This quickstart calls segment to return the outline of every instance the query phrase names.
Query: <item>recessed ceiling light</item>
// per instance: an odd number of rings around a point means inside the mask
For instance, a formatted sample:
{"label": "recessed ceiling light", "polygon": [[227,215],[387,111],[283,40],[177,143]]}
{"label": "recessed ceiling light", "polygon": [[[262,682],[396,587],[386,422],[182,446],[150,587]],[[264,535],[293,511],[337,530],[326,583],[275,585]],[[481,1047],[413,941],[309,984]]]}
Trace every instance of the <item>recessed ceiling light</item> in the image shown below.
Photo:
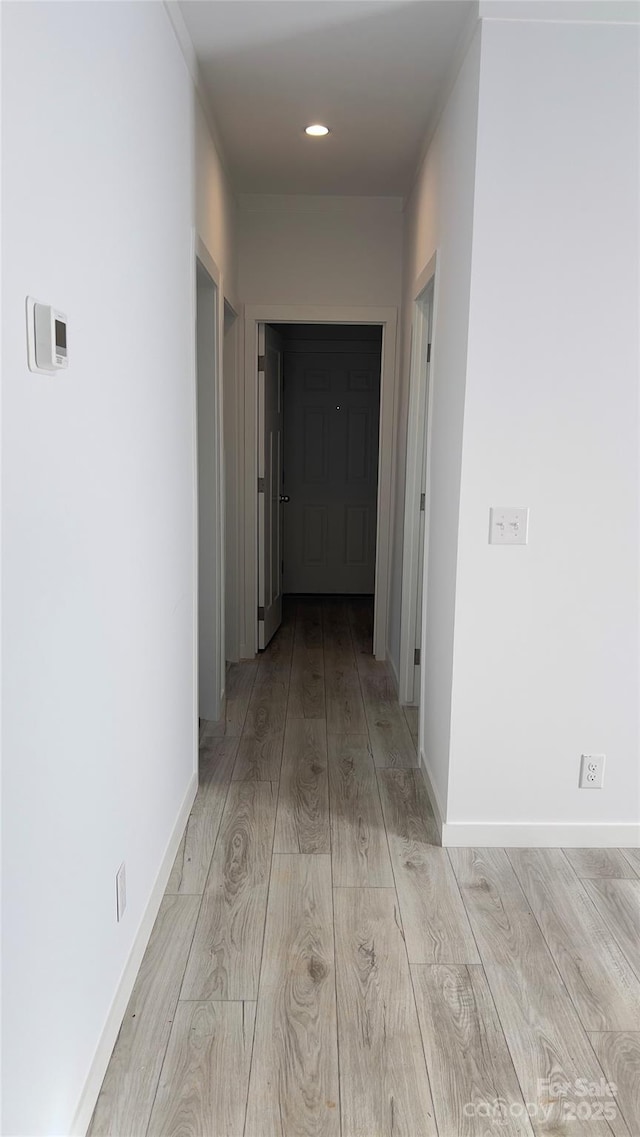
{"label": "recessed ceiling light", "polygon": [[329,128],[320,124],[315,124],[305,127],[305,134],[316,137],[324,136],[329,133]]}

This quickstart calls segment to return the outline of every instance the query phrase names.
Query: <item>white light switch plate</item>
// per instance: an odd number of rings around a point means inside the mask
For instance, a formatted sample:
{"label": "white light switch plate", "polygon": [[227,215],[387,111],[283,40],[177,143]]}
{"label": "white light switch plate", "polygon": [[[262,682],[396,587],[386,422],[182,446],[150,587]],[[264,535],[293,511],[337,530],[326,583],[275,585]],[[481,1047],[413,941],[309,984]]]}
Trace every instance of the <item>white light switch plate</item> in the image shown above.
{"label": "white light switch plate", "polygon": [[489,543],[503,545],[522,545],[527,543],[528,529],[528,518],[529,512],[528,507],[491,507],[490,515]]}

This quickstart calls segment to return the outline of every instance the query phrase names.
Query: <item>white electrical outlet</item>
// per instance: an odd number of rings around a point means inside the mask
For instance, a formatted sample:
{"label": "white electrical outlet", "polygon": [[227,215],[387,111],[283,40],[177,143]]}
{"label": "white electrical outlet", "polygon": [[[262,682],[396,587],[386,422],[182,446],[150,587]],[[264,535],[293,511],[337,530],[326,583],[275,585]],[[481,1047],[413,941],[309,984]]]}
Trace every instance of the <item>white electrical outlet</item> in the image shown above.
{"label": "white electrical outlet", "polygon": [[581,761],[579,787],[598,789],[602,788],[603,782],[605,759],[605,755],[601,754],[582,754]]}
{"label": "white electrical outlet", "polygon": [[126,906],[126,867],[124,861],[118,870],[116,877],[116,913],[118,923],[122,919]]}

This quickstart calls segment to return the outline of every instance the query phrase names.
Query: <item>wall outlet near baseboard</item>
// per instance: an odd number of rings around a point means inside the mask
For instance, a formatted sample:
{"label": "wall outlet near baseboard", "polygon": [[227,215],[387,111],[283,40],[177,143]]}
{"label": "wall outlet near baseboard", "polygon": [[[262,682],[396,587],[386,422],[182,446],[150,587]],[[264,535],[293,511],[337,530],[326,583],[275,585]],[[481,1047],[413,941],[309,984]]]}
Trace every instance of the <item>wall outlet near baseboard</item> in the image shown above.
{"label": "wall outlet near baseboard", "polygon": [[582,754],[581,757],[579,788],[589,788],[598,789],[602,788],[604,774],[605,754]]}
{"label": "wall outlet near baseboard", "polygon": [[126,908],[126,866],[124,861],[118,870],[116,877],[116,911],[117,921],[120,922]]}

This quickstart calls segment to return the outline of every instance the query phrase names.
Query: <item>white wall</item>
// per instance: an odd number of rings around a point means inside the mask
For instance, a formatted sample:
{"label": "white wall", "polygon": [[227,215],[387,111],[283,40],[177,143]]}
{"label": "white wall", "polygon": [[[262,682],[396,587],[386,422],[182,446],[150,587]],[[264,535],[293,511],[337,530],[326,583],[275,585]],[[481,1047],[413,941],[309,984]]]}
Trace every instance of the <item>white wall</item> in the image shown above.
{"label": "white wall", "polygon": [[438,251],[438,273],[432,361],[433,392],[430,518],[430,543],[426,597],[427,637],[423,668],[423,748],[438,797],[445,804],[447,792],[458,517],[471,263],[471,248],[480,49],[480,36],[478,31],[460,68],[405,211],[402,379],[399,408],[395,524],[390,616],[390,655],[398,674],[399,670],[402,554],[411,323],[415,280]]}
{"label": "white wall", "polygon": [[220,271],[224,295],[229,297],[234,307],[237,302],[237,216],[236,199],[232,190],[226,168],[211,136],[208,123],[199,98],[194,99],[195,165],[195,210],[198,232],[210,255]]}
{"label": "white wall", "polygon": [[[222,272],[232,277],[230,198],[220,197],[220,165],[200,122],[191,80],[162,4],[3,4],[3,654],[3,922],[4,1132],[15,1137],[69,1134],[89,1068],[182,806],[194,790],[194,419],[192,230],[197,189],[198,226]],[[26,367],[24,303],[28,294],[61,307],[69,316],[70,370],[54,378],[31,374]],[[123,859],[127,863],[128,908],[119,926],[115,919],[115,872]]]}
{"label": "white wall", "polygon": [[[485,21],[483,25],[471,301],[458,551],[448,822],[628,823],[639,820],[638,679],[638,293],[638,28],[611,25]],[[488,513],[491,504],[530,506],[530,541],[526,548],[498,548],[487,545]],[[579,791],[577,783],[581,751],[607,754],[605,786],[601,792]]]}
{"label": "white wall", "polygon": [[243,303],[394,307],[400,304],[402,241],[401,199],[392,198],[274,196],[246,195],[239,198],[238,228],[239,289]]}

